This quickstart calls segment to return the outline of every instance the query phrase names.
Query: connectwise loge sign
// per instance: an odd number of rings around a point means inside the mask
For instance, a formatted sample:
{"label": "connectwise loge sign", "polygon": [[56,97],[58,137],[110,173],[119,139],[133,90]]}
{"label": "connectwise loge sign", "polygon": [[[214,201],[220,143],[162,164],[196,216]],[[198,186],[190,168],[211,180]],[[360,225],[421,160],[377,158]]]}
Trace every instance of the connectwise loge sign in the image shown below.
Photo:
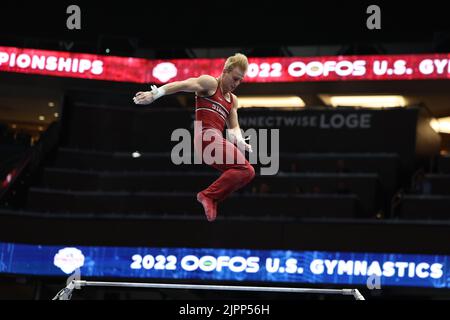
{"label": "connectwise loge sign", "polygon": [[[204,74],[218,76],[221,72],[225,59],[192,59],[152,60],[128,57],[119,57],[67,52],[39,50],[9,47],[0,47],[0,71],[53,76],[125,82],[146,83],[164,83],[198,76]],[[245,82],[285,82],[363,80],[408,80],[431,79],[450,79],[450,54],[421,54],[419,55],[384,55],[362,56],[285,57],[251,58]]]}

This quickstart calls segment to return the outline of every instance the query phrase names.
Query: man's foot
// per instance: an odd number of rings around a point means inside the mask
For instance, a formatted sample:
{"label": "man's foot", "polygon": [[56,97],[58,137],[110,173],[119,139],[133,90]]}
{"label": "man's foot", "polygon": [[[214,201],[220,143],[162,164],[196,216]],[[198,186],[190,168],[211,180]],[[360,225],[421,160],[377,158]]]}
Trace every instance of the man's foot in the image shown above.
{"label": "man's foot", "polygon": [[197,195],[197,200],[203,205],[205,213],[206,216],[208,221],[211,222],[215,220],[216,219],[217,211],[217,201],[206,196],[201,192],[200,191]]}

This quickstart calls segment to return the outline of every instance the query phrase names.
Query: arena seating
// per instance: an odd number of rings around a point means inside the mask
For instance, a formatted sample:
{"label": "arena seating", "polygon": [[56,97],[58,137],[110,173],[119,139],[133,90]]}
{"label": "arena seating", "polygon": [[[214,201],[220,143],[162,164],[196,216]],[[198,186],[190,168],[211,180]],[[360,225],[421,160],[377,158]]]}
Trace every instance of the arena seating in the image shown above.
{"label": "arena seating", "polygon": [[[49,212],[146,214],[169,216],[182,215],[202,217],[203,213],[200,205],[195,200],[195,194],[207,186],[218,177],[218,172],[206,165],[188,164],[174,165],[170,157],[170,150],[176,142],[170,143],[170,135],[174,128],[186,128],[192,132],[192,113],[177,109],[133,109],[82,104],[74,104],[66,109],[62,142],[52,160],[47,162],[40,177],[28,193],[27,210]],[[372,150],[360,144],[352,148],[336,148],[331,141],[329,151],[321,150],[313,152],[286,148],[279,155],[279,172],[275,176],[260,175],[261,163],[255,163],[256,177],[250,184],[237,192],[220,206],[220,217],[247,216],[262,216],[303,218],[307,217],[322,218],[330,217],[377,218],[387,216],[391,197],[398,188],[405,156],[387,149],[383,150],[380,145]],[[272,115],[271,111],[259,110],[255,115],[266,114]],[[253,121],[254,112],[247,115],[247,123]],[[132,157],[133,152],[139,152],[139,157]]]}
{"label": "arena seating", "polygon": [[[192,133],[193,115],[185,110],[174,108],[133,109],[115,106],[67,103],[62,122],[61,138],[56,151],[44,164],[27,193],[26,210],[51,213],[155,215],[172,217],[179,216],[203,217],[203,209],[195,199],[196,193],[205,188],[220,175],[217,171],[204,164],[174,164],[171,159],[171,148],[177,143],[171,140],[171,134],[175,128],[183,128]],[[220,218],[240,216],[251,217],[316,218],[389,218],[392,197],[399,189],[413,161],[409,159],[414,144],[398,144],[387,137],[386,132],[395,128],[378,126],[376,120],[370,128],[362,127],[360,131],[364,139],[354,132],[355,128],[332,131],[312,128],[292,127],[293,120],[317,117],[351,116],[355,119],[362,117],[373,119],[383,118],[385,124],[393,123],[404,112],[409,122],[416,122],[418,113],[413,110],[367,111],[354,109],[334,110],[302,110],[285,115],[275,110],[261,110],[242,111],[243,124],[248,126],[252,124],[271,123],[276,119],[284,119],[286,127],[282,133],[291,135],[298,133],[298,145],[285,145],[279,154],[279,172],[275,175],[263,175],[260,170],[266,166],[259,163],[253,163],[256,173],[255,179],[220,205]],[[434,192],[445,192],[445,180],[429,175],[426,180],[433,184]],[[323,139],[322,146],[311,145],[311,141],[302,138],[307,135],[316,136],[321,135]],[[396,217],[416,216],[406,214],[407,202]],[[380,133],[387,142],[380,145]],[[409,127],[413,133],[416,127],[409,123]],[[187,156],[193,161],[192,154]]]}
{"label": "arena seating", "polygon": [[396,211],[397,217],[404,219],[450,220],[450,178],[449,169],[450,159],[447,155],[438,157],[436,172],[427,173],[422,170],[418,171],[412,180],[411,189],[401,198]]}

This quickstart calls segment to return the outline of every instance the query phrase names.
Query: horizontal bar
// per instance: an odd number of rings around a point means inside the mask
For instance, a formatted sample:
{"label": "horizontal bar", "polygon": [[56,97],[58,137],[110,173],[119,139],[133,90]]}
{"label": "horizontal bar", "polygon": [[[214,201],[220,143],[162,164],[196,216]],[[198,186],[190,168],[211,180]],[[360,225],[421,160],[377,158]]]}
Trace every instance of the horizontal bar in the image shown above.
{"label": "horizontal bar", "polygon": [[73,281],[75,288],[86,286],[120,287],[139,288],[148,288],[171,289],[184,289],[207,290],[243,291],[270,292],[302,293],[340,294],[345,295],[353,295],[356,299],[355,290],[357,289],[329,289],[307,288],[272,287],[239,286],[213,285],[204,285],[182,284],[152,283],[140,283],[118,282],[103,282],[91,281],[75,280]]}

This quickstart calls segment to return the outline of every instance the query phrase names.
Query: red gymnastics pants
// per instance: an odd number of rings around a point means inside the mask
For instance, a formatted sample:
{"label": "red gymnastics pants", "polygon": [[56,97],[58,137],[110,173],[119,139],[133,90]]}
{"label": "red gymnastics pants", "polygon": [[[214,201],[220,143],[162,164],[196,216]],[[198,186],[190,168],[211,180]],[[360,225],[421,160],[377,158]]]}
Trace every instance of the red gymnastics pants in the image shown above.
{"label": "red gymnastics pants", "polygon": [[[221,201],[227,198],[233,192],[247,185],[255,177],[255,171],[253,167],[245,158],[245,157],[236,146],[224,138],[220,130],[211,128],[203,128],[202,131],[195,131],[194,146],[197,156],[202,155],[203,162],[222,172],[221,176],[208,187],[202,191],[203,195],[217,201]],[[215,150],[212,152],[213,160],[207,159],[207,154],[211,154],[210,150]],[[232,161],[227,161],[227,157],[231,157]],[[218,158],[222,161],[213,161]]]}

